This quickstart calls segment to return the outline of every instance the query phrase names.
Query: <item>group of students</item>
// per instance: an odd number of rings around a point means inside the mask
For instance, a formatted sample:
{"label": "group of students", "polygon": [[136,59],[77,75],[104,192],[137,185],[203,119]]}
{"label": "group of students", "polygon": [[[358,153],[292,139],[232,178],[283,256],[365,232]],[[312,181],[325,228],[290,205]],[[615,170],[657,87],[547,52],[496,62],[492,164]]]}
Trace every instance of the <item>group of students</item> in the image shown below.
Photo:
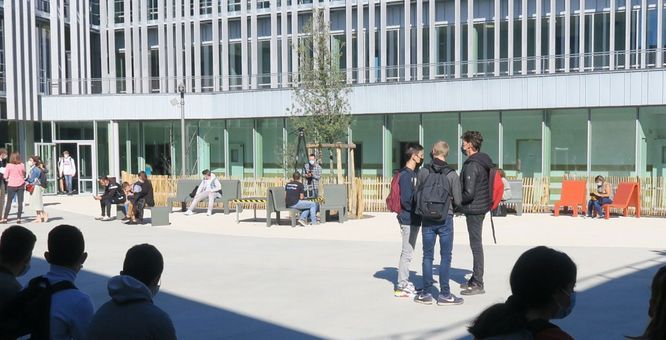
{"label": "group of students", "polygon": [[36,212],[35,223],[47,222],[49,218],[47,213],[44,209],[43,199],[42,195],[47,185],[47,170],[45,165],[39,156],[30,156],[25,164],[24,164],[19,153],[14,151],[10,156],[5,148],[0,148],[0,223],[4,224],[8,222],[9,214],[15,200],[17,208],[17,217],[14,223],[21,224],[22,220],[25,192],[27,191],[29,195],[29,207]]}
{"label": "group of students", "polygon": [[112,220],[111,213],[111,209],[113,205],[122,205],[125,216],[122,221],[128,224],[144,224],[143,213],[146,206],[150,207],[154,206],[154,197],[152,184],[147,177],[146,173],[142,171],[138,174],[138,179],[133,185],[128,182],[124,182],[120,186],[116,181],[114,177],[108,176],[100,178],[100,185],[105,188],[102,195],[95,196],[94,199],[100,201],[101,212],[101,216],[96,218],[97,220],[108,221]]}
{"label": "group of students", "polygon": [[25,275],[29,270],[34,246],[37,240],[34,234],[26,228],[16,225],[6,229],[0,238],[0,339],[14,339],[28,335],[32,339],[73,340],[88,339],[176,339],[175,329],[169,315],[153,304],[153,299],[159,290],[164,264],[162,255],[157,248],[149,244],[135,245],[127,251],[120,275],[110,278],[107,286],[110,300],[95,312],[91,297],[76,288],[75,281],[88,256],[82,231],[72,225],[59,225],[48,233],[48,249],[44,255],[50,266],[49,272],[33,278],[24,289],[16,278]]}
{"label": "group of students", "polygon": [[[483,141],[481,133],[477,131],[467,131],[462,136],[461,152],[468,158],[463,165],[460,177],[448,164],[449,144],[444,141],[437,141],[430,151],[431,163],[419,169],[424,161],[424,151],[422,146],[417,144],[409,144],[405,151],[407,161],[404,168],[393,178],[391,194],[387,200],[390,210],[396,212],[402,238],[402,248],[398,269],[398,281],[394,290],[394,296],[414,298],[416,302],[425,304],[458,305],[463,303],[464,299],[453,295],[449,284],[453,239],[453,217],[456,212],[465,213],[473,259],[473,274],[469,281],[461,285],[461,295],[475,295],[485,293],[483,277],[484,271],[484,257],[482,241],[482,230],[485,214],[490,211],[492,201],[489,182],[490,170],[493,166],[491,158],[480,151]],[[409,268],[420,229],[422,233],[423,253],[422,267],[423,275],[423,287],[417,291],[414,284],[409,281]],[[435,298],[434,294],[432,273],[435,242],[439,237],[441,261],[439,269],[439,292]],[[399,195],[399,205],[390,203],[396,200]]]}

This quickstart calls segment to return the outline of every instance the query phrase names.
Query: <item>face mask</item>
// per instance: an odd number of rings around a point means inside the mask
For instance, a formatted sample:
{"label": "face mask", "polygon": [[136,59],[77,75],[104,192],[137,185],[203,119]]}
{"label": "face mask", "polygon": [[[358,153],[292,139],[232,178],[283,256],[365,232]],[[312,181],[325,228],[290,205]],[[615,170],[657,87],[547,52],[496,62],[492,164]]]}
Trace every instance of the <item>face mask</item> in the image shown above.
{"label": "face mask", "polygon": [[18,277],[25,276],[23,275],[27,274],[31,267],[31,265],[29,262],[24,268],[17,276]]}
{"label": "face mask", "polygon": [[465,156],[467,156],[467,152],[464,147],[465,146],[461,146],[460,149],[461,153]]}
{"label": "face mask", "polygon": [[602,186],[603,184],[603,182],[596,182],[597,187],[598,186]]}
{"label": "face mask", "polygon": [[156,285],[156,286],[150,288],[153,298],[154,297],[157,295],[160,289],[160,285]]}
{"label": "face mask", "polygon": [[315,161],[313,160],[309,160],[309,164],[312,165],[314,165]]}
{"label": "face mask", "polygon": [[27,162],[28,166],[32,166],[33,165],[33,161],[31,160],[30,160]]}
{"label": "face mask", "polygon": [[557,313],[552,317],[555,319],[562,319],[568,316],[572,311],[575,306],[576,302],[576,292],[574,291],[570,294],[568,294],[569,298],[569,306],[565,308],[564,308],[558,304],[559,309],[558,309]]}

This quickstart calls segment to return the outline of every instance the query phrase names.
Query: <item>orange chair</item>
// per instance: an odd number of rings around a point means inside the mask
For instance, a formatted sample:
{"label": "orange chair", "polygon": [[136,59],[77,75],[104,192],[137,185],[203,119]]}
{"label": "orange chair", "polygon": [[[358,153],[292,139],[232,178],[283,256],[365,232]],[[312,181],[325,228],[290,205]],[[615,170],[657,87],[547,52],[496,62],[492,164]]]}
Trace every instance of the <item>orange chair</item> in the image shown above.
{"label": "orange chair", "polygon": [[562,184],[561,197],[559,201],[555,202],[554,207],[554,216],[559,216],[559,210],[563,207],[571,207],[573,210],[573,216],[578,217],[578,206],[581,206],[583,214],[587,214],[586,195],[586,181],[582,180],[564,180]]}
{"label": "orange chair", "polygon": [[606,204],[602,206],[605,214],[605,219],[609,219],[610,215],[610,208],[622,209],[625,217],[628,216],[628,207],[635,207],[635,216],[640,219],[640,196],[639,192],[640,188],[639,184],[635,182],[623,182],[618,185],[612,204]]}

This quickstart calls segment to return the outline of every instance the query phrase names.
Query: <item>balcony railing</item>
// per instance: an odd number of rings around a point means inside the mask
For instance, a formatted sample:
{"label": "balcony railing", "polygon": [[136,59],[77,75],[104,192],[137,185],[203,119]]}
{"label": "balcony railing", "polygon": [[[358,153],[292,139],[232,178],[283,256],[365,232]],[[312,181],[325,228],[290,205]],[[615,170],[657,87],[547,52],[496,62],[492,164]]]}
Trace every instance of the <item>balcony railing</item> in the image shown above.
{"label": "balcony railing", "polygon": [[[536,57],[492,59],[461,62],[447,62],[379,67],[351,68],[341,70],[342,77],[350,84],[393,82],[444,81],[467,79],[478,79],[499,78],[586,72],[606,72],[623,71],[629,69],[643,69],[666,67],[666,49],[653,49],[642,51],[618,51],[611,53],[597,53],[558,55]],[[73,94],[72,89],[78,89],[77,94],[126,93],[128,86],[132,86],[134,93],[149,93],[174,92],[180,82],[185,84],[188,92],[211,92],[234,91],[292,87],[299,74],[291,72],[274,72],[246,75],[183,77],[113,78],[81,79],[68,79],[55,82],[46,79],[45,94]]]}

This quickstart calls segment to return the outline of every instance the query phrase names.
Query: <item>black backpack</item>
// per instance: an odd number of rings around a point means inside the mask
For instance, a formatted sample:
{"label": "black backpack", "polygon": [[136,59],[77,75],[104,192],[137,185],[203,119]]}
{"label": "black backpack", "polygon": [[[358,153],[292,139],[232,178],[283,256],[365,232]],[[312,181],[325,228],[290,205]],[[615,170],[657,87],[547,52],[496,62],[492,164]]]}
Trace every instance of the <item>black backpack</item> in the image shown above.
{"label": "black backpack", "polygon": [[416,214],[420,215],[424,221],[437,222],[442,222],[447,218],[451,199],[451,185],[446,176],[453,170],[448,167],[444,168],[441,173],[436,173],[431,166],[420,170],[418,176],[418,186],[416,194]]}
{"label": "black backpack", "polygon": [[46,188],[48,183],[47,182],[47,174],[48,170],[44,169],[40,169],[40,175],[38,179],[40,183],[41,187]]}
{"label": "black backpack", "polygon": [[0,311],[0,333],[2,337],[15,338],[30,335],[30,340],[50,339],[50,316],[51,298],[53,294],[60,291],[72,289],[77,289],[71,281],[62,281],[51,285],[48,280],[42,276],[32,278],[26,288],[20,292],[11,300],[6,303],[2,311]]}

